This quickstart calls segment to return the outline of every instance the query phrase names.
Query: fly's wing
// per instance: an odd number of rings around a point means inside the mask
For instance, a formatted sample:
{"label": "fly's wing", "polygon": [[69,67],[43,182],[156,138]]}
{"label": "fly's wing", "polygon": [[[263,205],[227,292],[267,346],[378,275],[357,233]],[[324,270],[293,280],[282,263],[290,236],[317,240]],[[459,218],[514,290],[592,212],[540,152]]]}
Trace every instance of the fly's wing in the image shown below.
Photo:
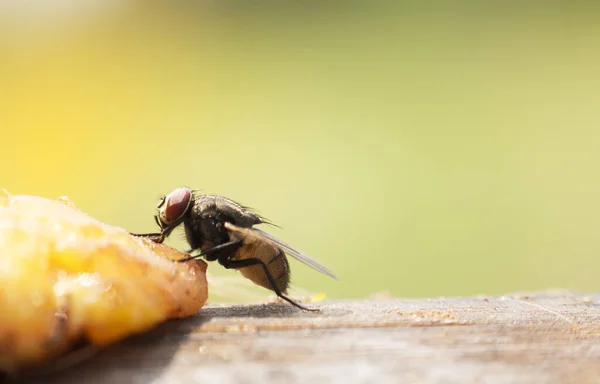
{"label": "fly's wing", "polygon": [[319,262],[313,258],[295,249],[278,239],[269,234],[268,233],[256,228],[245,228],[239,227],[228,222],[225,223],[225,228],[231,231],[239,233],[243,236],[252,237],[269,243],[275,247],[282,249],[287,254],[318,271],[331,277],[337,280],[338,278],[328,269]]}

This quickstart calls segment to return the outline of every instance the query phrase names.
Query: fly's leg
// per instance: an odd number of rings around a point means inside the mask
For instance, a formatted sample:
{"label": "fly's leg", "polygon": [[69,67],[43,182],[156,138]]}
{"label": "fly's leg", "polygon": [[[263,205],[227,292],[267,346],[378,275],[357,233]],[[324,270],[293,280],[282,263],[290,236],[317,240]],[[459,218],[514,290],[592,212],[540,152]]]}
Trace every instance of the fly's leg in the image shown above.
{"label": "fly's leg", "polygon": [[164,239],[164,236],[160,233],[148,233],[142,234],[130,233],[130,235],[138,237],[142,237],[149,238],[155,242],[158,243],[163,243]]}
{"label": "fly's leg", "polygon": [[[181,262],[185,262],[203,257],[208,261],[214,261],[224,256],[223,252],[227,252],[225,257],[229,258],[242,244],[242,240],[237,240],[231,241],[221,244],[208,249],[201,251],[201,253],[179,261]],[[190,253],[194,251],[193,248],[186,253]]]}
{"label": "fly's leg", "polygon": [[130,233],[130,235],[140,237],[144,237],[149,238],[155,242],[158,243],[163,243],[164,241],[171,233],[174,230],[175,226],[170,226],[162,229],[162,231],[158,233],[152,233],[140,234]]}
{"label": "fly's leg", "polygon": [[168,237],[175,228],[180,223],[178,222],[173,224],[169,226],[163,228],[157,216],[155,216],[155,220],[158,225],[162,228],[161,232],[155,233],[150,233],[140,234],[130,233],[130,235],[138,237],[145,237],[150,239],[157,243],[163,243],[166,237]]}
{"label": "fly's leg", "polygon": [[222,265],[227,269],[237,269],[251,266],[256,265],[261,265],[270,284],[273,290],[277,296],[291,304],[303,310],[315,312],[319,312],[319,309],[313,309],[305,307],[289,298],[286,296],[278,289],[274,279],[271,274],[266,265],[262,260],[255,258],[251,258],[240,260],[232,260],[228,258],[223,261]]}

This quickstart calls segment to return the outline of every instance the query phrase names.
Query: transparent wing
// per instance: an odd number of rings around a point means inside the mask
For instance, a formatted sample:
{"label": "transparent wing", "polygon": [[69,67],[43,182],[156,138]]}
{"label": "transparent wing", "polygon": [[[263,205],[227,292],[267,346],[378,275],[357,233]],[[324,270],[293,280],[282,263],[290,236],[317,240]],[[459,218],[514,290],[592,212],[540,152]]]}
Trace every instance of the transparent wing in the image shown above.
{"label": "transparent wing", "polygon": [[334,273],[329,270],[318,261],[311,257],[297,250],[266,232],[256,228],[244,228],[236,226],[226,221],[225,226],[228,230],[240,233],[245,236],[253,237],[267,242],[276,247],[281,248],[284,252],[290,256],[320,272],[338,280]]}

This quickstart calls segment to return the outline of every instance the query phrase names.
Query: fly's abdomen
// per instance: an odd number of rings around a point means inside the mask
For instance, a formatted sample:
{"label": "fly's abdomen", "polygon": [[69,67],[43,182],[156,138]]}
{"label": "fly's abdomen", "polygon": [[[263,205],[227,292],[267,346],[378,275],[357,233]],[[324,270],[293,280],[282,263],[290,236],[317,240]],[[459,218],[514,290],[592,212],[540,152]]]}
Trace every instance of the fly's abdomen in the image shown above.
{"label": "fly's abdomen", "polygon": [[[236,260],[241,260],[253,258],[261,260],[265,264],[277,287],[282,293],[286,293],[289,286],[290,278],[290,268],[286,257],[284,253],[281,249],[274,247],[268,243],[260,241],[256,241],[248,243],[244,243],[233,258]],[[258,285],[273,291],[274,290],[262,266],[259,264],[239,269],[243,276]]]}

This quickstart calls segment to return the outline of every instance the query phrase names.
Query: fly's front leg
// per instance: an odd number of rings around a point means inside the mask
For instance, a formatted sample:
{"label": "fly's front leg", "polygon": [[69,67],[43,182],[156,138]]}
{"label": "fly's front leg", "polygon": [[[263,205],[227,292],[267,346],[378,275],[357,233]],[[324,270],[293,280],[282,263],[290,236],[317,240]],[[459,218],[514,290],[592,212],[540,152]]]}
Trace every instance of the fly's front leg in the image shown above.
{"label": "fly's front leg", "polygon": [[131,233],[129,234],[136,237],[140,237],[149,238],[153,241],[157,243],[163,243],[165,238],[162,234],[163,233],[151,233],[141,234]]}
{"label": "fly's front leg", "polygon": [[154,216],[155,220],[157,224],[161,227],[161,232],[155,233],[148,233],[142,234],[130,233],[130,235],[138,237],[145,237],[150,239],[157,243],[163,243],[164,241],[170,234],[179,223],[179,222],[173,224],[169,226],[163,227],[158,217],[159,216]]}
{"label": "fly's front leg", "polygon": [[164,241],[171,233],[174,230],[175,226],[167,226],[169,227],[165,227],[158,233],[152,233],[140,234],[130,233],[131,235],[139,237],[144,237],[149,238],[155,242],[158,243],[163,243]]}

